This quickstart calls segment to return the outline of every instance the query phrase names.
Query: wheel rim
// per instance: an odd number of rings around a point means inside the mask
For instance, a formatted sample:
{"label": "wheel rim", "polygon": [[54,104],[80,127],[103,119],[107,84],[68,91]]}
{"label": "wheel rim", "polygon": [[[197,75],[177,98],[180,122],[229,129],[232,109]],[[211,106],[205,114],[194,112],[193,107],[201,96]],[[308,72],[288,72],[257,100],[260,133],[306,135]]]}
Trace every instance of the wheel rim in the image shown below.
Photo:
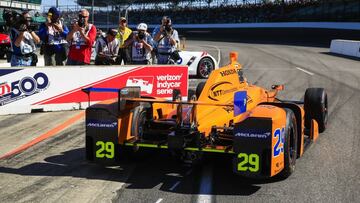
{"label": "wheel rim", "polygon": [[199,70],[200,76],[205,78],[208,77],[211,72],[214,68],[214,64],[212,60],[209,58],[203,58],[200,62],[199,66]]}

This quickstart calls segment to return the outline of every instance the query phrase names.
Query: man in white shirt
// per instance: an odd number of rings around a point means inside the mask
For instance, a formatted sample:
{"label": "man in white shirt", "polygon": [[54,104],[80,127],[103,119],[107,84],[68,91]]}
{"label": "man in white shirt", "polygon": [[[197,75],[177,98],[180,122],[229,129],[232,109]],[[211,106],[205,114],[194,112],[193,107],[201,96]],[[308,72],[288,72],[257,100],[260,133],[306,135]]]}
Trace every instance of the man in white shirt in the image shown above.
{"label": "man in white shirt", "polygon": [[124,48],[125,47],[131,46],[131,64],[143,65],[150,64],[151,58],[151,52],[153,49],[153,41],[151,36],[147,31],[147,25],[144,23],[140,23],[137,27],[137,31],[133,32],[133,36],[128,39],[124,44]]}
{"label": "man in white shirt", "polygon": [[117,30],[115,29],[109,29],[107,33],[106,37],[99,37],[96,43],[95,50],[96,52],[95,65],[111,65],[115,63],[115,59],[118,54],[119,45],[119,41],[115,38],[117,34]]}

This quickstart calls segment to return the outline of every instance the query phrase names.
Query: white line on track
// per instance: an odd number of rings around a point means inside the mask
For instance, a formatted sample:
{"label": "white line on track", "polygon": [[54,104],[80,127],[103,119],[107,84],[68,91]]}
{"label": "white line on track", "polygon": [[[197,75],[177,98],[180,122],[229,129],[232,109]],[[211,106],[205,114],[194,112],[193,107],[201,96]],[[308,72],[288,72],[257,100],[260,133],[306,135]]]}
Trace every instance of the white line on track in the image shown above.
{"label": "white line on track", "polygon": [[178,181],[168,190],[172,191],[179,185],[181,181]]}
{"label": "white line on track", "polygon": [[164,199],[160,198],[154,203],[159,203]]}
{"label": "white line on track", "polygon": [[310,75],[314,75],[314,73],[310,72],[299,67],[296,67],[297,69]]}
{"label": "white line on track", "polygon": [[201,179],[199,195],[197,201],[197,203],[211,203],[212,201],[212,194],[211,196],[212,190],[212,169],[209,165],[205,165],[207,166],[204,166],[202,175]]}
{"label": "white line on track", "polygon": [[208,47],[216,49],[218,53],[217,64],[217,66],[219,66],[221,58],[221,51],[217,46],[207,45],[202,45],[200,46],[207,47]]}

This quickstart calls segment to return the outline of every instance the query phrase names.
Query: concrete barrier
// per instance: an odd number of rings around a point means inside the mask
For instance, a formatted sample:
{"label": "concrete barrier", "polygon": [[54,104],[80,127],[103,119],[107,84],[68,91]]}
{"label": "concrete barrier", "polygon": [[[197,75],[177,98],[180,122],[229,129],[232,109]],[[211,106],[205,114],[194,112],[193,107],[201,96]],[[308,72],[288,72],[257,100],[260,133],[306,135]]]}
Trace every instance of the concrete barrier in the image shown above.
{"label": "concrete barrier", "polygon": [[346,40],[336,39],[331,41],[330,50],[331,53],[334,53],[348,56],[360,58],[360,41]]}

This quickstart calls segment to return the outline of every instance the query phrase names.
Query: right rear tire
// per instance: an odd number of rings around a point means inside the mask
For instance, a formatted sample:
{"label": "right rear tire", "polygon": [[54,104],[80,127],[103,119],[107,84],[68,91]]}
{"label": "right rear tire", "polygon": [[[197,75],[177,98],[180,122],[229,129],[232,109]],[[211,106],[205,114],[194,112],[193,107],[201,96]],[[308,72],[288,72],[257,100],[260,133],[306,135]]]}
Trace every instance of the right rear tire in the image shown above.
{"label": "right rear tire", "polygon": [[324,89],[325,88],[308,88],[305,93],[304,101],[305,117],[305,127],[310,130],[311,124],[311,119],[315,119],[318,124],[320,134],[321,133],[325,131],[327,125],[328,115],[328,107],[327,94]]}

